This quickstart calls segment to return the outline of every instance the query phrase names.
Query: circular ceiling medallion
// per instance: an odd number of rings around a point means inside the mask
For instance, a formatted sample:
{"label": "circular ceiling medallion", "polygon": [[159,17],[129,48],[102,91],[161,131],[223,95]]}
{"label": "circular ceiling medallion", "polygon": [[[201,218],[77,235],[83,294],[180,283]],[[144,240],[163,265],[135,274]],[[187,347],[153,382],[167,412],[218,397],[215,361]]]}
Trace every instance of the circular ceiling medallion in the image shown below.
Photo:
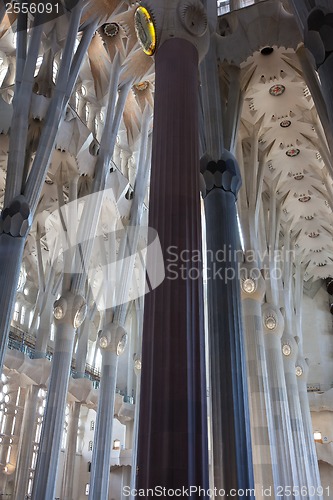
{"label": "circular ceiling medallion", "polygon": [[139,91],[142,91],[147,89],[149,85],[149,82],[147,81],[142,81],[144,82],[139,82],[139,83],[134,85],[135,89]]}
{"label": "circular ceiling medallion", "polygon": [[314,218],[314,216],[313,215],[309,215],[304,217],[306,221],[307,220],[313,220]]}
{"label": "circular ceiling medallion", "polygon": [[277,85],[273,85],[269,90],[270,95],[274,96],[278,96],[282,95],[285,91],[285,86],[280,84],[275,84]]}
{"label": "circular ceiling medallion", "polygon": [[297,156],[300,152],[301,151],[297,148],[292,148],[286,151],[286,155],[289,157],[293,157]]}
{"label": "circular ceiling medallion", "polygon": [[291,121],[289,120],[284,120],[280,122],[280,126],[283,128],[287,128],[291,125]]}
{"label": "circular ceiling medallion", "polygon": [[195,36],[201,37],[206,33],[208,25],[208,21],[207,16],[205,10],[200,2],[192,2],[185,5],[181,7],[180,12],[180,19],[185,29],[190,33]]}
{"label": "circular ceiling medallion", "polygon": [[309,238],[315,238],[319,237],[319,233],[316,232],[312,232],[308,234]]}
{"label": "circular ceiling medallion", "polygon": [[302,367],[298,365],[298,366],[295,367],[296,375],[296,376],[300,377],[303,373],[303,371]]}
{"label": "circular ceiling medallion", "polygon": [[104,32],[107,36],[112,37],[116,36],[119,32],[119,25],[115,23],[109,23],[104,26]]}
{"label": "circular ceiling medallion", "polygon": [[297,173],[293,175],[293,178],[296,180],[302,180],[304,177],[305,176],[301,173]]}
{"label": "circular ceiling medallion", "polygon": [[[307,202],[311,200],[311,196],[303,195],[299,197],[298,200],[298,201],[303,202]],[[309,220],[311,220],[310,218]]]}
{"label": "circular ceiling medallion", "polygon": [[136,10],[134,16],[134,21],[136,34],[139,42],[145,54],[150,56],[154,54],[156,47],[156,32],[152,17],[148,10],[144,6],[139,6]]}
{"label": "circular ceiling medallion", "polygon": [[291,346],[288,344],[284,344],[282,347],[282,351],[285,356],[289,356],[291,353]]}

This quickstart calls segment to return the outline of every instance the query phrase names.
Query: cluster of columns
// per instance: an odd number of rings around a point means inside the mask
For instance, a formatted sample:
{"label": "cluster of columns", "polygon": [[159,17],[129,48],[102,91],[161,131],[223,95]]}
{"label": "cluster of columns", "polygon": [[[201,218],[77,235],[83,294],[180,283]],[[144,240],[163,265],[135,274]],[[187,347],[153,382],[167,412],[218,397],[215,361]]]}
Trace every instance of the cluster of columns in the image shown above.
{"label": "cluster of columns", "polygon": [[284,317],[279,308],[272,303],[264,303],[265,282],[259,270],[252,264],[245,264],[242,270],[241,286],[242,292],[249,381],[253,458],[254,456],[254,472],[258,498],[264,498],[268,491],[272,491],[272,495],[278,496],[282,490],[285,497],[321,498],[320,480],[317,461],[313,460],[314,454],[314,445],[306,387],[306,364],[300,353],[298,344],[299,340],[290,334],[289,322]]}

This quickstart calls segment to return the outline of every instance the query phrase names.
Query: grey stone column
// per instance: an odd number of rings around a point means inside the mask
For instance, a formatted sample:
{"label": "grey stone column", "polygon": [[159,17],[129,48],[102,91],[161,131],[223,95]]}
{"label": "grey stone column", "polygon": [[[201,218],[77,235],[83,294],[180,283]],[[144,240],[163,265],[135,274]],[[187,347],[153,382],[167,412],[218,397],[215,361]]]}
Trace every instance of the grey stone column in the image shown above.
{"label": "grey stone column", "polygon": [[[274,422],[273,423],[273,429],[276,446],[277,458],[277,463],[280,486],[285,493],[285,487],[290,487],[290,495],[283,495],[287,498],[293,498],[292,491],[292,486],[300,486],[297,470],[291,425],[283,362],[282,353],[281,342],[284,326],[284,319],[279,309],[273,305],[269,304],[265,304],[262,309],[264,333],[265,333],[265,343],[267,367],[269,387]],[[294,498],[301,498],[299,494]]]}
{"label": "grey stone column", "polygon": [[20,436],[18,457],[17,461],[16,474],[14,485],[14,498],[17,499],[21,498],[24,499],[27,491],[29,476],[29,471],[31,464],[33,445],[34,433],[36,426],[36,417],[39,386],[33,385],[29,388],[26,398],[24,409],[23,418]]}
{"label": "grey stone column", "polygon": [[[241,253],[239,241],[236,207],[236,198],[241,182],[237,161],[229,152],[225,151],[221,159],[217,163],[212,161],[208,163],[203,174],[206,186],[204,200],[206,224],[207,260],[208,325],[209,331],[212,399],[212,415],[214,471],[214,485],[218,490],[249,489],[254,488],[251,449],[250,427],[243,334],[241,318],[240,285],[240,272],[237,257],[237,249]],[[217,498],[223,497],[217,493]]]}
{"label": "grey stone column", "polygon": [[[305,440],[307,451],[307,456],[310,463],[312,479],[312,484],[315,489],[316,494],[318,490],[317,488],[321,486],[321,481],[319,471],[318,462],[313,434],[312,424],[307,389],[307,380],[309,371],[308,360],[304,358],[300,353],[297,360],[295,369],[296,373],[299,396],[304,432]],[[321,499],[323,497],[315,494],[315,498]]]}
{"label": "grey stone column", "polygon": [[48,390],[46,409],[43,424],[32,494],[32,500],[49,499],[54,498],[62,434],[64,426],[65,412],[75,333],[75,329],[83,322],[86,311],[86,304],[81,296],[68,292],[54,303],[54,315],[56,319],[56,329],[55,344]]}
{"label": "grey stone column", "polygon": [[[295,367],[298,351],[297,341],[285,330],[282,339],[282,348],[284,368],[288,401],[293,439],[295,452],[296,463],[300,486],[308,487],[312,484],[310,472],[310,465],[307,452],[304,433],[301,410],[296,378]],[[311,495],[304,495],[305,498],[311,498]]]}
{"label": "grey stone column", "polygon": [[63,475],[62,490],[61,500],[75,500],[73,496],[73,489],[75,470],[75,463],[77,443],[78,428],[81,405],[81,402],[72,402],[71,407],[69,425],[67,437],[67,441],[65,463]]}
{"label": "grey stone column", "polygon": [[118,357],[123,351],[125,347],[127,339],[127,335],[124,328],[114,323],[105,326],[99,336],[99,342],[102,352],[102,357],[101,380],[97,412],[96,427],[94,439],[89,496],[89,500],[104,499],[108,499],[110,472],[112,441],[112,435],[116,382],[118,361]]}
{"label": "grey stone column", "polygon": [[254,476],[257,499],[266,498],[265,494],[271,489],[272,493],[271,498],[274,497],[273,487],[280,484],[279,480],[277,463],[276,448],[273,430],[273,418],[269,391],[261,308],[265,292],[265,282],[258,268],[253,264],[243,264],[241,270],[241,292],[247,364],[252,443]]}
{"label": "grey stone column", "polygon": [[323,6],[317,6],[312,10],[308,16],[304,32],[304,43],[313,55],[319,76],[323,96],[326,103],[327,112],[332,130],[333,128],[333,53],[332,38],[333,20],[332,18],[333,12],[332,8],[329,13],[326,7],[327,1]]}
{"label": "grey stone column", "polygon": [[15,303],[15,298],[26,237],[32,221],[31,218],[30,208],[25,198],[20,195],[12,201],[11,205],[3,210],[0,220],[0,275],[4,286],[0,286],[0,370],[2,370],[5,354],[7,347],[10,324],[13,315]]}

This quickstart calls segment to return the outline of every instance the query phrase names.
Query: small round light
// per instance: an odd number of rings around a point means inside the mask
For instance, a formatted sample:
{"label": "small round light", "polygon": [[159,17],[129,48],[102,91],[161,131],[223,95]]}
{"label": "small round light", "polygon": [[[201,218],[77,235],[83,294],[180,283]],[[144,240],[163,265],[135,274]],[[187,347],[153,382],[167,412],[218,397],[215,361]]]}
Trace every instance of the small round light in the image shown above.
{"label": "small round light", "polygon": [[121,339],[118,343],[117,348],[117,354],[118,356],[122,354],[124,352],[126,345],[127,340],[127,336],[128,335],[124,334]]}
{"label": "small round light", "polygon": [[297,365],[295,369],[296,375],[298,377],[299,377],[303,374],[303,370],[301,366]]}
{"label": "small round light", "polygon": [[106,336],[102,336],[99,341],[99,344],[102,349],[108,348],[107,347],[109,343],[108,340]]}
{"label": "small round light", "polygon": [[284,344],[282,347],[282,351],[285,356],[289,356],[291,353],[291,346],[288,344]]}
{"label": "small round light", "polygon": [[55,319],[59,320],[63,318],[64,314],[64,311],[61,305],[57,305],[59,306],[54,307],[54,311],[53,311]]}
{"label": "small round light", "polygon": [[9,403],[10,399],[9,395],[8,394],[4,397],[4,401],[7,405]]}
{"label": "small round light", "polygon": [[265,324],[266,328],[270,330],[274,330],[276,328],[277,324],[275,317],[271,316],[267,316],[265,320]]}
{"label": "small round light", "polygon": [[74,328],[79,328],[82,324],[86,316],[87,308],[87,307],[86,303],[83,303],[75,314],[74,318],[73,323]]}
{"label": "small round light", "polygon": [[249,293],[249,294],[254,292],[256,288],[256,285],[253,279],[249,278],[243,280],[242,285],[243,290],[247,293]]}
{"label": "small round light", "polygon": [[142,363],[140,359],[136,359],[134,363],[134,365],[135,369],[140,370],[141,370],[142,367]]}

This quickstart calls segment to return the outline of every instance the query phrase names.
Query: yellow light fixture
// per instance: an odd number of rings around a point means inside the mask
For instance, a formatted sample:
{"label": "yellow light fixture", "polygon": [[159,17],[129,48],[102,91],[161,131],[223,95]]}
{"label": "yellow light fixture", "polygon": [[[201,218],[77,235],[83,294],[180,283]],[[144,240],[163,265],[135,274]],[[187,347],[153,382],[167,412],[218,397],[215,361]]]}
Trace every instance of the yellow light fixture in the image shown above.
{"label": "yellow light fixture", "polygon": [[144,6],[139,6],[136,10],[134,16],[134,22],[136,34],[139,42],[145,54],[151,57],[154,53],[156,48],[156,33],[155,28],[152,17],[148,10]]}

